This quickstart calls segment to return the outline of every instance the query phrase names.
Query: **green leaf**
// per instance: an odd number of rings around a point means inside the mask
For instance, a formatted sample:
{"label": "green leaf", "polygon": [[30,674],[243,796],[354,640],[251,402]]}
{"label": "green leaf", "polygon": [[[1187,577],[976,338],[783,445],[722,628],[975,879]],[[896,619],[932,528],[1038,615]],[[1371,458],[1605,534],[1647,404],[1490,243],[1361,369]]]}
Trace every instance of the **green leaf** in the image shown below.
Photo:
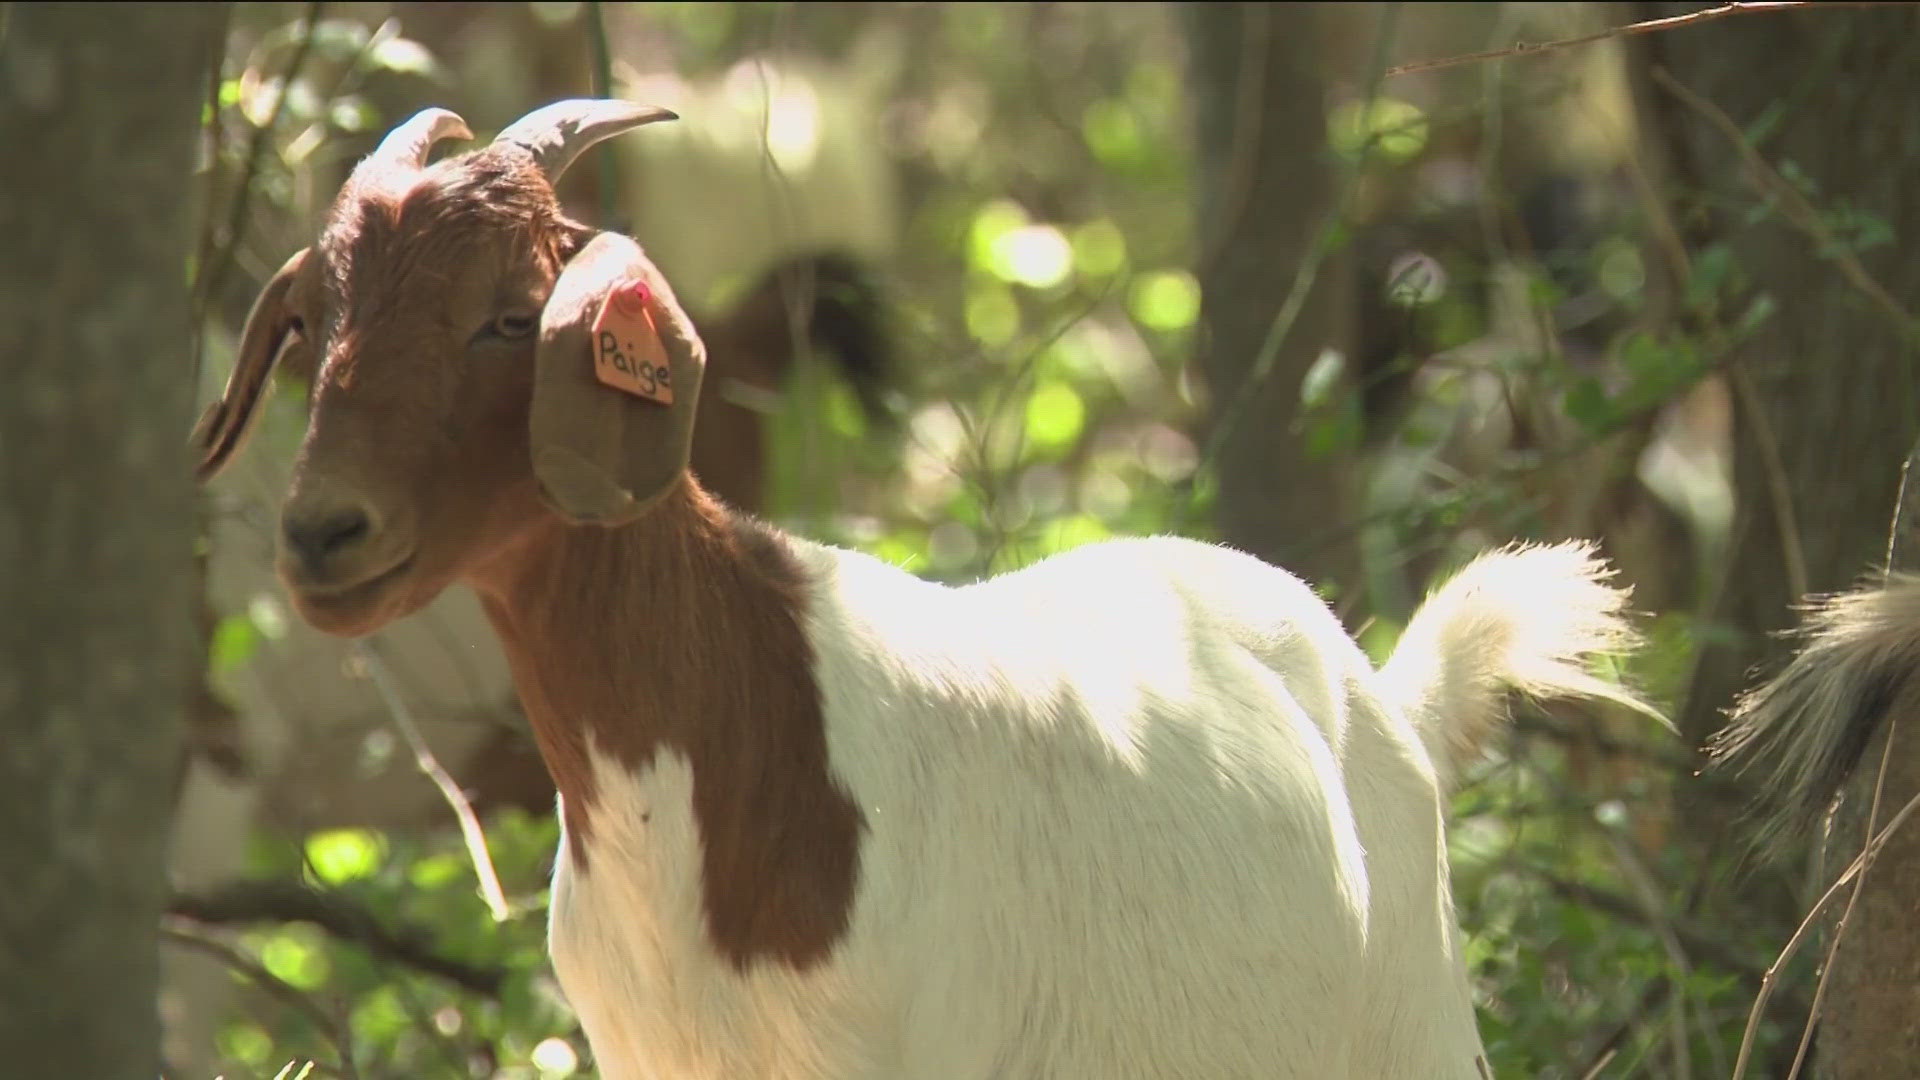
{"label": "green leaf", "polygon": [[1376,616],[1367,622],[1358,636],[1359,644],[1376,666],[1383,665],[1390,656],[1404,629],[1403,625],[1390,618]]}
{"label": "green leaf", "polygon": [[1025,409],[1026,436],[1038,449],[1055,450],[1073,443],[1079,437],[1085,423],[1085,407],[1078,393],[1065,382],[1054,381],[1041,384],[1029,397]]}
{"label": "green leaf", "polygon": [[1345,157],[1357,158],[1365,148],[1373,159],[1396,165],[1417,156],[1425,147],[1428,135],[1428,122],[1424,112],[1413,104],[1393,98],[1377,97],[1369,104],[1364,101],[1347,102],[1336,107],[1329,118],[1329,140],[1334,149]]}
{"label": "green leaf", "polygon": [[252,1022],[240,1022],[226,1026],[217,1037],[217,1044],[222,1056],[235,1061],[254,1066],[264,1066],[268,1057],[273,1051],[273,1039],[267,1032]]}
{"label": "green leaf", "polygon": [[1563,395],[1563,408],[1567,415],[1591,432],[1602,431],[1615,419],[1616,411],[1608,396],[1598,380],[1590,376],[1579,378]]}
{"label": "green leaf", "polygon": [[306,841],[305,854],[316,876],[329,885],[336,885],[373,875],[379,868],[385,853],[385,838],[378,832],[359,829],[337,829],[311,834]]}
{"label": "green leaf", "polygon": [[1089,150],[1102,165],[1117,170],[1127,170],[1139,165],[1145,158],[1145,139],[1133,109],[1126,102],[1110,99],[1101,99],[1088,106],[1082,117],[1081,131]]}
{"label": "green leaf", "polygon": [[1096,280],[1110,277],[1125,266],[1127,255],[1125,236],[1111,220],[1102,218],[1081,225],[1073,232],[1072,243],[1075,270],[1083,277]]}
{"label": "green leaf", "polygon": [[277,977],[291,985],[304,990],[312,990],[326,982],[332,968],[326,953],[299,930],[289,929],[272,933],[260,944],[259,953],[261,965]]}
{"label": "green leaf", "polygon": [[1762,293],[1756,296],[1740,317],[1735,327],[1735,334],[1743,338],[1756,330],[1772,316],[1776,306],[1770,294]]}
{"label": "green leaf", "polygon": [[977,341],[990,348],[997,348],[1010,342],[1018,332],[1021,321],[1020,309],[1008,290],[996,282],[977,280],[969,284],[965,305],[965,321],[969,334]]}
{"label": "green leaf", "polygon": [[968,235],[969,262],[976,269],[990,273],[995,273],[996,249],[1006,235],[1029,224],[1029,217],[1024,208],[1011,200],[999,199],[989,202],[976,211],[970,224]]}
{"label": "green leaf", "polygon": [[442,852],[422,857],[408,868],[407,879],[416,888],[422,890],[433,890],[441,888],[459,879],[462,875],[465,863],[460,856],[452,852]]}
{"label": "green leaf", "polygon": [[1076,514],[1053,521],[1042,533],[1040,557],[1060,553],[1085,544],[1100,541],[1111,536],[1110,531],[1098,519],[1086,514]]}
{"label": "green leaf", "polygon": [[1130,311],[1140,324],[1155,330],[1172,331],[1182,330],[1192,325],[1198,317],[1201,304],[1200,288],[1193,276],[1183,270],[1166,270],[1139,275],[1134,285],[1130,299]]}
{"label": "green leaf", "polygon": [[1693,259],[1690,276],[1687,285],[1687,305],[1696,309],[1709,307],[1730,284],[1734,267],[1731,248],[1722,241],[1708,246]]}
{"label": "green leaf", "polygon": [[1309,409],[1321,408],[1329,404],[1332,400],[1345,367],[1345,357],[1338,349],[1326,348],[1319,354],[1302,379],[1300,392],[1301,404]]}
{"label": "green leaf", "polygon": [[209,669],[216,673],[226,672],[246,662],[256,651],[261,639],[250,618],[245,615],[229,615],[219,620],[213,630],[209,647]]}

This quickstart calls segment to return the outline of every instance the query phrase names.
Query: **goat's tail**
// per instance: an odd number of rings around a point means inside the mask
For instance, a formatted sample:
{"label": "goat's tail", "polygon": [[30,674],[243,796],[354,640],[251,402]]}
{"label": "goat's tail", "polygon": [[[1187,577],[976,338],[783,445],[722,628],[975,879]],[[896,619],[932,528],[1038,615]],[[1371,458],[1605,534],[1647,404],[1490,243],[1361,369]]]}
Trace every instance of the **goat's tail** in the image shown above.
{"label": "goat's tail", "polygon": [[1716,766],[1742,772],[1764,765],[1765,781],[1760,787],[1774,810],[1767,823],[1772,830],[1798,832],[1820,819],[1859,764],[1875,732],[1920,664],[1920,575],[1895,573],[1885,583],[1811,600],[1797,632],[1802,647],[1773,678],[1742,695],[1731,710],[1730,722],[1710,739],[1708,750]]}
{"label": "goat's tail", "polygon": [[1629,591],[1607,584],[1612,572],[1587,543],[1517,546],[1479,556],[1431,596],[1417,610],[1380,676],[1385,695],[1404,710],[1419,732],[1437,769],[1443,791],[1450,791],[1494,728],[1505,719],[1505,694],[1512,690],[1539,698],[1578,697],[1606,700],[1667,722],[1624,687],[1588,672],[1586,662],[1597,655],[1626,653],[1638,640],[1624,618]]}

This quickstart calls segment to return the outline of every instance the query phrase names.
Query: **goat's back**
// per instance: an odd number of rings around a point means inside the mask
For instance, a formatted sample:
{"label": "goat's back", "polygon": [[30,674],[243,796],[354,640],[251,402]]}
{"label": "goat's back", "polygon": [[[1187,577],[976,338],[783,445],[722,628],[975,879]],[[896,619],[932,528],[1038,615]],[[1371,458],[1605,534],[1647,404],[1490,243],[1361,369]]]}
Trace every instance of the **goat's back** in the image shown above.
{"label": "goat's back", "polygon": [[811,623],[835,769],[867,817],[860,898],[845,955],[851,979],[874,979],[893,1006],[883,1076],[1219,1077],[1475,1076],[1473,1020],[1452,948],[1440,814],[1431,765],[1412,730],[1372,695],[1372,669],[1330,611],[1299,579],[1242,554],[1181,539],[1095,544],[964,590],[931,585],[862,555],[806,547],[817,587]]}

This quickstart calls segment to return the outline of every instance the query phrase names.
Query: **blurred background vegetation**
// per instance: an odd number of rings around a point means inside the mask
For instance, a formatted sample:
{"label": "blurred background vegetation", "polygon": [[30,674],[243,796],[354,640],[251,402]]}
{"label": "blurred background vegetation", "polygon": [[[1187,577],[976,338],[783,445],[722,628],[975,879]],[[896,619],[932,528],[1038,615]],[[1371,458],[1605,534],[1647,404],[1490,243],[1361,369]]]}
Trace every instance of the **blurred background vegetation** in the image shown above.
{"label": "blurred background vegetation", "polygon": [[[201,118],[194,281],[201,401],[214,396],[258,284],[311,234],[344,173],[393,124],[428,104],[454,108],[483,137],[548,99],[606,91],[675,108],[682,119],[616,141],[562,190],[578,217],[634,232],[710,331],[727,419],[706,449],[725,496],[811,537],[864,549],[938,580],[967,581],[1113,534],[1182,533],[1245,547],[1312,580],[1374,655],[1383,656],[1429,581],[1476,550],[1521,538],[1593,537],[1632,583],[1652,645],[1626,672],[1675,718],[1679,737],[1626,715],[1515,704],[1515,727],[1452,806],[1453,881],[1490,1061],[1499,1077],[1729,1076],[1762,976],[1812,898],[1808,848],[1749,844],[1738,778],[1700,775],[1699,748],[1805,592],[1843,588],[1881,556],[1899,465],[1916,433],[1912,297],[1920,265],[1897,256],[1920,211],[1907,192],[1920,159],[1914,8],[1748,13],[1666,31],[1432,69],[1417,63],[1697,11],[1700,4],[250,3],[232,5]],[[559,1078],[591,1073],[584,1043],[545,966],[545,886],[556,835],[546,788],[485,629],[458,597],[361,649],[326,642],[292,624],[264,567],[272,509],[303,418],[298,379],[288,379],[243,468],[206,498],[206,683],[194,705],[172,857],[177,896],[165,929],[168,1075]],[[1811,959],[1786,965],[1758,1027],[1753,1075],[1786,1075],[1812,998]],[[450,772],[483,824],[486,860],[419,767],[416,756]],[[872,331],[790,327],[796,280]],[[768,294],[783,319],[755,322]]]}

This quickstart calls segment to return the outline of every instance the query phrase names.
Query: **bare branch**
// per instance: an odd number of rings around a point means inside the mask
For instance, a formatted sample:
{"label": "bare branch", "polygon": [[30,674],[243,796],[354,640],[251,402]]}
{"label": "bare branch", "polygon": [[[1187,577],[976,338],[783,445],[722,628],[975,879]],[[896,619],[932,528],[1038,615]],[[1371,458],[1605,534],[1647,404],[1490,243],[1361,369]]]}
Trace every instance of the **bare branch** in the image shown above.
{"label": "bare branch", "polygon": [[[1778,12],[1817,6],[1807,0],[1779,0],[1779,2],[1731,2],[1681,15],[1612,27],[1593,33],[1570,38],[1536,43],[1519,42],[1503,48],[1430,60],[1413,62],[1388,68],[1385,73],[1388,77],[1444,69],[1512,57],[1535,56],[1622,37],[1682,28],[1701,24],[1733,15]],[[1819,5],[1825,7],[1871,7],[1900,5],[1866,2],[1830,2]]]}
{"label": "bare branch", "polygon": [[388,927],[369,911],[340,895],[320,892],[291,881],[243,881],[204,895],[179,895],[171,901],[168,912],[176,918],[210,926],[298,922],[312,924],[337,939],[354,944],[377,957],[399,963],[479,995],[497,997],[507,977],[504,970],[479,966],[443,956],[429,948],[424,930]]}
{"label": "bare branch", "polygon": [[1729,380],[1741,404],[1743,418],[1749,422],[1758,448],[1776,528],[1781,540],[1785,573],[1790,596],[1807,596],[1811,589],[1804,550],[1784,458],[1772,425],[1767,418],[1765,406],[1744,364],[1729,364]]}
{"label": "bare branch", "polygon": [[210,955],[246,978],[271,996],[307,1016],[334,1048],[340,1059],[339,1074],[350,1079],[357,1076],[350,1037],[342,1025],[308,994],[277,976],[255,960],[222,941],[200,934],[174,922],[161,925],[159,932],[163,940]]}
{"label": "bare branch", "polygon": [[1911,346],[1920,334],[1920,322],[1867,271],[1854,253],[1837,243],[1813,206],[1800,191],[1763,158],[1736,122],[1715,104],[1678,81],[1662,68],[1655,67],[1651,73],[1653,80],[1710,123],[1731,141],[1762,193],[1775,198],[1791,223],[1804,230],[1816,243],[1818,253],[1832,260],[1845,278],[1895,323],[1904,344]]}
{"label": "bare branch", "polygon": [[1843,887],[1863,871],[1875,859],[1886,842],[1920,805],[1920,794],[1915,794],[1878,834],[1873,834],[1871,841],[1812,907],[1773,963],[1768,968],[1749,1016],[1732,1079],[1739,1080],[1743,1077],[1750,1057],[1762,1010],[1775,985],[1778,972],[1808,934],[1820,914]]}
{"label": "bare branch", "polygon": [[480,886],[481,893],[495,922],[505,922],[512,914],[491,859],[484,832],[468,799],[458,783],[433,754],[394,684],[390,670],[373,649],[363,642],[355,642],[354,656],[363,666],[386,705],[392,719],[413,752],[417,766],[433,782],[456,817]]}
{"label": "bare branch", "polygon": [[1697,925],[1666,914],[1635,898],[1591,884],[1560,876],[1547,868],[1528,865],[1525,870],[1562,899],[1626,922],[1649,929],[1662,936],[1669,936],[1690,954],[1726,971],[1750,977],[1762,974],[1755,964],[1742,956],[1734,946]]}

